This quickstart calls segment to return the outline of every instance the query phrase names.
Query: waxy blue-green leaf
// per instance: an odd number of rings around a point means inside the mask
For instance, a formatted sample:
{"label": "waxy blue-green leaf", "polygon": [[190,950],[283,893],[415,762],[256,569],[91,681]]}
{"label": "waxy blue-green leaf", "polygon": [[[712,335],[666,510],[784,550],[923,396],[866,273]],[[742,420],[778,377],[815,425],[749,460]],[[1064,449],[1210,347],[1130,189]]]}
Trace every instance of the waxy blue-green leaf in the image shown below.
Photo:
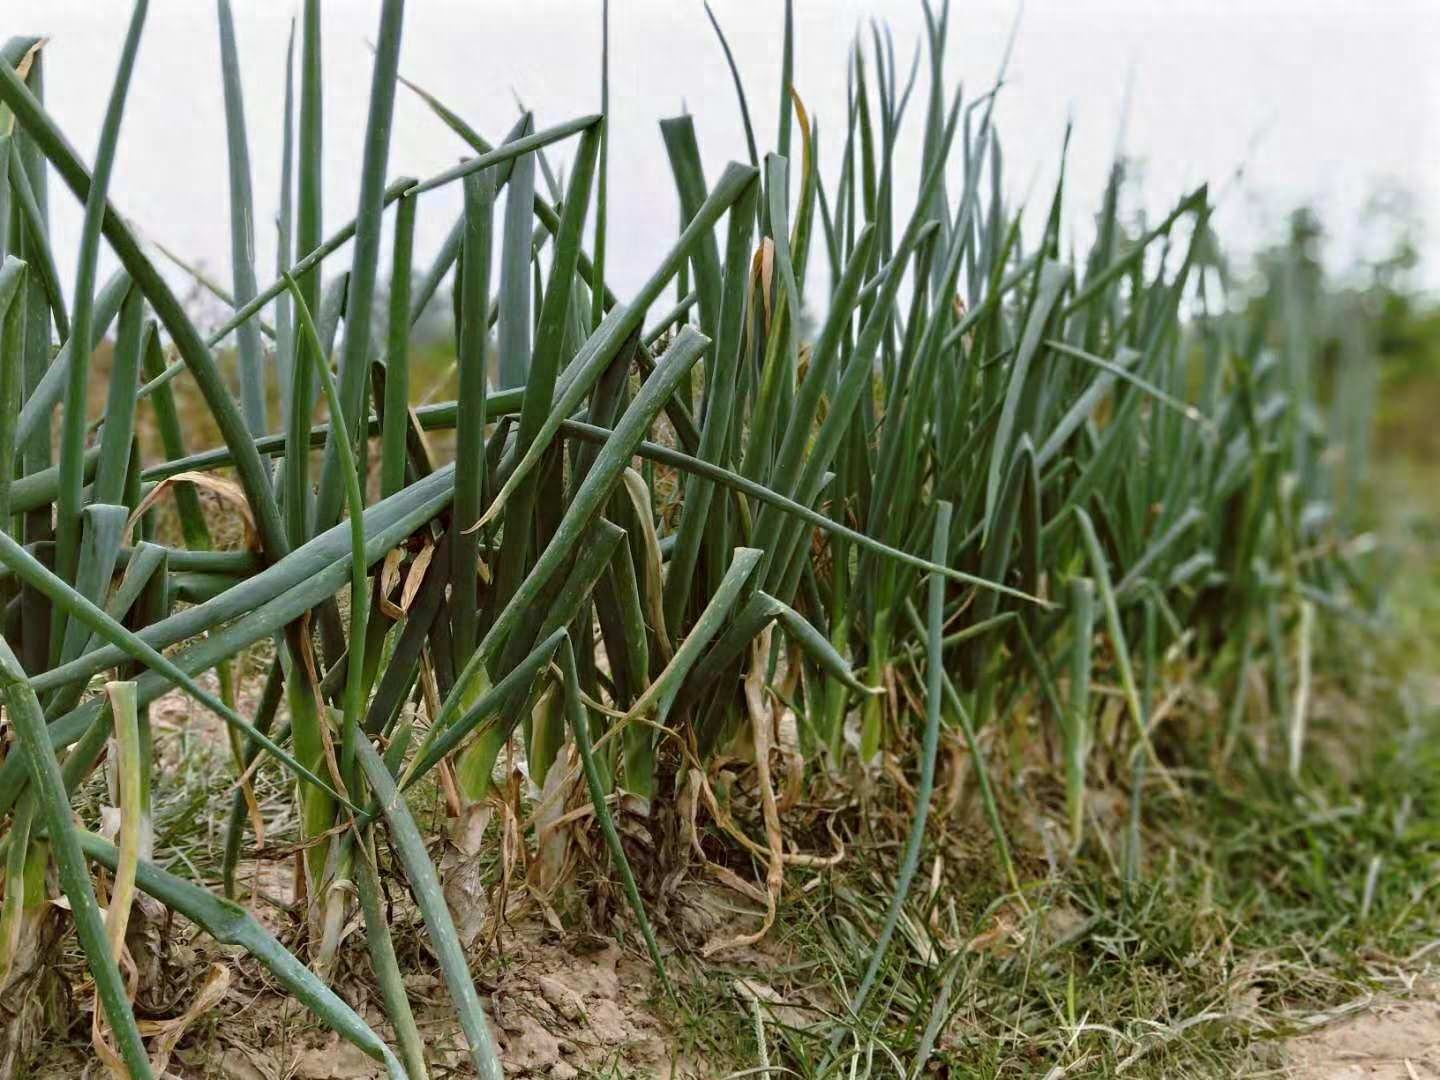
{"label": "waxy blue-green leaf", "polygon": [[[728,458],[741,369],[745,357],[743,332],[751,245],[760,190],[758,180],[747,187],[730,210],[723,281],[715,342],[706,379],[704,417],[697,457],[718,465]],[[714,489],[712,481],[692,476],[686,480],[680,520],[665,586],[664,609],[666,627],[679,627],[693,586],[694,571],[702,543],[710,537],[709,551],[715,563],[725,538],[709,527]],[[712,566],[710,586],[718,585],[719,566]]]}
{"label": "waxy blue-green leaf", "polygon": [[[108,185],[118,145],[121,121],[148,8],[148,0],[137,0],[127,29],[102,128],[91,181],[85,196],[85,211],[77,265],[71,335],[81,346],[72,352],[66,378],[59,458],[60,474],[56,505],[56,539],[55,566],[62,578],[73,578],[79,546],[79,517],[82,499],[87,396],[90,355],[83,346],[90,340],[94,303],[94,289]],[[64,636],[65,616],[57,612],[51,624],[51,652],[56,655]],[[0,65],[0,72],[26,93],[8,66]],[[19,117],[23,115],[14,101],[6,101]]]}
{"label": "waxy blue-green leaf", "polygon": [[404,798],[385,765],[368,740],[361,740],[358,746],[360,764],[377,798],[391,833],[392,844],[402,862],[416,903],[421,910],[470,1050],[470,1060],[481,1080],[502,1080],[503,1072],[495,1045],[437,875],[422,836]]}
{"label": "waxy blue-green leaf", "polygon": [[497,351],[500,389],[507,389],[526,384],[531,361],[531,274],[535,172],[535,155],[527,154],[515,160],[507,189],[503,219],[498,292]]}
{"label": "waxy blue-green leaf", "polygon": [[[550,409],[557,377],[568,357],[563,356],[567,315],[570,311],[585,220],[590,200],[590,190],[601,134],[597,127],[582,134],[554,248],[554,254],[535,333],[533,356],[529,360],[520,417],[515,436],[515,452],[523,455],[538,434]],[[525,562],[533,546],[531,521],[538,492],[532,486],[520,489],[506,516],[507,524],[496,569],[495,604],[504,606],[522,580]]]}
{"label": "waxy blue-green leaf", "polygon": [[19,449],[16,428],[25,373],[28,307],[25,287],[29,265],[12,255],[6,255],[0,265],[0,529],[12,530],[12,485]]}
{"label": "waxy blue-green leaf", "polygon": [[488,482],[484,437],[489,376],[489,289],[492,245],[493,179],[485,172],[471,173],[465,181],[466,226],[461,281],[457,292],[462,316],[458,346],[459,390],[456,425],[456,454],[454,520],[451,554],[452,661],[457,668],[469,660],[479,635],[477,599],[480,537],[471,526],[479,520]]}
{"label": "waxy blue-green leaf", "polygon": [[212,694],[205,690],[171,661],[74,590],[9,537],[0,532],[0,560],[17,576],[44,593],[59,609],[118,646],[126,655],[146,665],[179,685],[229,725],[258,742],[299,777],[334,795],[331,786],[300,764],[289,754]]}
{"label": "waxy blue-green leaf", "polygon": [[[257,289],[254,261],[254,213],[249,150],[234,21],[229,0],[217,0],[217,9],[229,168],[231,260],[235,306],[243,306],[253,299]],[[253,320],[238,326],[237,335],[242,407],[252,434],[264,434],[269,428],[266,401],[266,386],[259,329]]]}
{"label": "waxy blue-green leaf", "polygon": [[131,289],[122,305],[102,431],[100,454],[92,497],[96,502],[114,504],[122,503],[129,464],[129,449],[135,430],[137,378],[140,370],[143,341],[143,299],[138,290]]}
{"label": "waxy blue-green leaf", "polygon": [[[371,357],[371,316],[380,255],[382,220],[386,194],[385,173],[389,155],[400,42],[404,13],[404,0],[382,0],[361,166],[359,200],[345,312],[346,331],[340,358],[338,382],[346,429],[357,432],[369,413],[364,413]],[[346,485],[339,450],[333,432],[324,457],[316,505],[316,525],[323,529],[337,521],[345,500]]]}
{"label": "waxy blue-green leaf", "polygon": [[518,460],[486,512],[486,517],[492,517],[501,510],[515,487],[528,476],[548,448],[561,423],[575,410],[627,339],[641,329],[646,310],[689,255],[693,246],[705,236],[724,212],[732,205],[755,175],[754,170],[731,163],[663,262],[639,290],[631,304],[616,306],[588,340],[560,379],[553,407],[530,446]]}
{"label": "waxy blue-green leaf", "polygon": [[983,537],[988,540],[990,525],[1000,494],[1001,475],[1017,436],[1027,432],[1031,417],[1022,414],[1021,405],[1026,393],[1031,365],[1042,344],[1045,328],[1058,301],[1072,279],[1070,269],[1055,263],[1049,263],[1040,268],[1037,296],[1030,309],[1028,319],[1009,372],[1006,392],[987,472]]}
{"label": "waxy blue-green leaf", "polygon": [[22,150],[16,149],[10,153],[7,170],[12,205],[18,210],[24,231],[25,259],[37,276],[39,287],[43,289],[57,332],[63,340],[69,338],[69,317],[53,252],[49,243],[47,225],[31,185]]}
{"label": "waxy blue-green leaf", "polygon": [[[81,510],[82,536],[74,583],[75,591],[98,608],[105,604],[129,516],[129,510],[123,505],[92,503]],[[88,640],[91,631],[77,623],[67,625],[60,655],[61,664],[74,659]]]}

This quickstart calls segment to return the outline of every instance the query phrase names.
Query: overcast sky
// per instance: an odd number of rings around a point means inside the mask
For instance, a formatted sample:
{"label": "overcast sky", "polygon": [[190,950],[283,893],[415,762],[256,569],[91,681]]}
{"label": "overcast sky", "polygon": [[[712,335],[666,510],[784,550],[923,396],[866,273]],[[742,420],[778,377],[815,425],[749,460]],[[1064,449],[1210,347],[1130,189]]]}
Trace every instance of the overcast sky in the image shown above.
{"label": "overcast sky", "polygon": [[[1440,2],[1422,0],[1029,0],[1021,18],[1011,71],[998,111],[1011,199],[1047,200],[1067,119],[1073,120],[1068,208],[1075,241],[1082,241],[1119,135],[1127,84],[1131,87],[1123,147],[1141,166],[1144,208],[1161,214],[1189,187],[1208,177],[1221,199],[1217,222],[1232,250],[1276,236],[1285,210],[1301,201],[1318,205],[1332,236],[1329,254],[1340,263],[1368,241],[1362,211],[1374,192],[1393,186],[1410,192],[1432,229],[1440,226]],[[612,7],[611,269],[621,296],[647,274],[674,234],[678,211],[656,120],[688,109],[694,116],[709,178],[746,152],[729,74],[698,0],[614,0]],[[143,233],[194,258],[229,280],[225,136],[214,5],[206,0],[153,0],[110,194]],[[494,140],[514,122],[519,97],[545,126],[598,108],[600,0],[410,0],[403,37],[402,69]],[[4,0],[5,30],[47,34],[47,89],[51,108],[74,145],[91,157],[130,6],[118,0]],[[378,0],[328,0],[324,7],[326,228],[354,215]],[[796,88],[820,123],[822,156],[833,163],[844,122],[846,49],[871,14],[889,24],[904,68],[922,31],[919,0],[796,0]],[[256,196],[257,260],[262,282],[273,276],[285,46],[296,2],[235,0]],[[744,76],[762,147],[770,145],[776,116],[782,13],[779,0],[713,0]],[[947,78],[977,92],[993,80],[1016,9],[1013,0],[954,0]],[[455,162],[465,147],[406,90],[399,90],[390,172],[425,176]],[[459,208],[458,184],[421,200],[418,239],[422,257],[437,246]],[[71,283],[81,209],[53,183],[52,204],[63,277]],[[916,139],[922,113],[916,105],[909,120]],[[1436,259],[1425,278],[1440,283]]]}

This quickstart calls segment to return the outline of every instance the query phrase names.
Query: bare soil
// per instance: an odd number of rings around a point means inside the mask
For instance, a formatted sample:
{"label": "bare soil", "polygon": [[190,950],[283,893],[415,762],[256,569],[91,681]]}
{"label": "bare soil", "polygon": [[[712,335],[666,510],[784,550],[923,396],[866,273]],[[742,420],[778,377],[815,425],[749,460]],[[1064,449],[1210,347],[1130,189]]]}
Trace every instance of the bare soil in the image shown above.
{"label": "bare soil", "polygon": [[1294,1080],[1429,1080],[1440,1077],[1440,1001],[1391,1001],[1372,1006],[1355,1016],[1291,1041],[1287,1047],[1287,1076]]}
{"label": "bare soil", "polygon": [[[479,985],[507,1076],[570,1078],[580,1076],[693,1077],[709,1074],[689,1062],[673,1059],[667,1026],[652,1010],[648,960],[625,953],[612,942],[571,936],[562,939],[538,925],[508,932],[503,959],[483,964]],[[164,1075],[171,1080],[369,1080],[386,1075],[378,1063],[318,1025],[296,1004],[271,989],[249,961],[225,954],[199,935],[180,947],[180,959],[193,971],[205,971],[213,962],[227,967],[232,976],[225,996],[193,1025]],[[464,1042],[439,974],[421,972],[406,978],[434,1080],[473,1076]],[[82,1040],[90,1027],[87,1000],[71,1029],[73,1043],[51,1043],[30,1080],[101,1080],[105,1073]],[[343,993],[383,1038],[392,1035],[367,980],[340,975]],[[182,994],[173,1011],[184,1012],[199,985]]]}

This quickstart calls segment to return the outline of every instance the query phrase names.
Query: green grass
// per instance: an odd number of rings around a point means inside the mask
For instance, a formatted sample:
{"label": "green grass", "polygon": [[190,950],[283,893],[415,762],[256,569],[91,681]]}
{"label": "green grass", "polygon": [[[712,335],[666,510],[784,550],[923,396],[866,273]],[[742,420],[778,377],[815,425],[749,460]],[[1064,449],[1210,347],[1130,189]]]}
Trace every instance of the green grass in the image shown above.
{"label": "green grass", "polygon": [[[910,926],[934,928],[895,939],[874,994],[885,1006],[862,1021],[844,1020],[843,1052],[881,1074],[892,1074],[891,1056],[911,1068],[938,1006],[943,1023],[928,1067],[971,1078],[1038,1075],[1193,1077],[1263,1075],[1283,1065],[1283,1042],[1378,996],[1405,995],[1409,979],[1422,975],[1440,905],[1433,878],[1440,822],[1436,743],[1440,714],[1434,702],[1406,717],[1397,691],[1382,691],[1365,704],[1376,717],[1354,729],[1319,736],[1335,755],[1295,785],[1247,759],[1217,778],[1196,774],[1179,802],[1151,789],[1141,827],[1141,870],[1128,882],[1120,865],[1128,808],[1119,807],[1103,837],[1052,869],[1039,849],[1027,846],[1020,859],[1030,912],[996,901],[1005,880],[975,806],[942,826],[929,851],[945,863],[942,888],[909,904]],[[711,971],[686,1000],[699,1017],[686,1030],[698,1054],[737,1040],[744,1048],[725,1060],[735,1070],[756,1066],[759,1048],[729,982],[739,976],[768,983],[789,1011],[765,1010],[769,1060],[802,1076],[840,1074],[816,1068],[826,1055],[829,1023],[865,971],[898,850],[895,836],[865,837],[866,820],[903,820],[903,802],[897,814],[845,820],[857,832],[842,871],[824,875],[819,889],[793,893],[768,947],[775,963]]]}

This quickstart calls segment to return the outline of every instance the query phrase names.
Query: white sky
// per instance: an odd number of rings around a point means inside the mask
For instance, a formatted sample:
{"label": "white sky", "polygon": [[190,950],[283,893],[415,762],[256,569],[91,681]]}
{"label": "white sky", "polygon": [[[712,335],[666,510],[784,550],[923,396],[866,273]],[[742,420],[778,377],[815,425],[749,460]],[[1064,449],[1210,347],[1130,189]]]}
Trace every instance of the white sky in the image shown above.
{"label": "white sky", "polygon": [[[1440,220],[1440,1],[1411,0],[1030,0],[1023,13],[1009,81],[997,110],[1011,197],[1047,201],[1066,120],[1073,119],[1068,207],[1074,238],[1082,243],[1116,143],[1127,81],[1133,86],[1124,146],[1142,165],[1144,207],[1157,215],[1203,178],[1224,194],[1217,222],[1232,251],[1276,236],[1285,210],[1302,201],[1317,204],[1332,236],[1329,255],[1341,262],[1366,242],[1360,215],[1370,195],[1383,184],[1405,188],[1431,226]],[[656,120],[687,108],[694,116],[709,178],[746,153],[730,77],[698,0],[612,0],[611,273],[621,297],[647,274],[674,234],[678,212]],[[214,6],[204,0],[153,0],[110,194],[142,231],[229,277],[226,153]],[[410,0],[403,39],[402,71],[448,103],[493,141],[513,123],[519,94],[542,127],[598,108],[600,0]],[[47,89],[52,110],[81,154],[92,156],[130,5],[119,0],[4,0],[6,33],[47,33]],[[846,49],[869,14],[890,24],[903,70],[921,33],[920,0],[796,0],[796,87],[820,123],[822,159],[833,167],[844,122]],[[355,212],[378,0],[330,0],[325,6],[326,231]],[[251,145],[260,280],[273,278],[285,41],[296,4],[288,0],[234,0]],[[762,150],[772,142],[779,79],[781,6],[778,0],[713,0],[745,78]],[[947,77],[976,93],[992,81],[1016,8],[1013,0],[954,0]],[[425,176],[454,162],[465,149],[408,91],[399,90],[390,172]],[[458,184],[421,200],[417,264],[423,266],[459,210]],[[63,278],[70,284],[81,209],[53,180],[50,197]],[[925,72],[907,121],[918,145]],[[1440,283],[1438,259],[1424,276]]]}

